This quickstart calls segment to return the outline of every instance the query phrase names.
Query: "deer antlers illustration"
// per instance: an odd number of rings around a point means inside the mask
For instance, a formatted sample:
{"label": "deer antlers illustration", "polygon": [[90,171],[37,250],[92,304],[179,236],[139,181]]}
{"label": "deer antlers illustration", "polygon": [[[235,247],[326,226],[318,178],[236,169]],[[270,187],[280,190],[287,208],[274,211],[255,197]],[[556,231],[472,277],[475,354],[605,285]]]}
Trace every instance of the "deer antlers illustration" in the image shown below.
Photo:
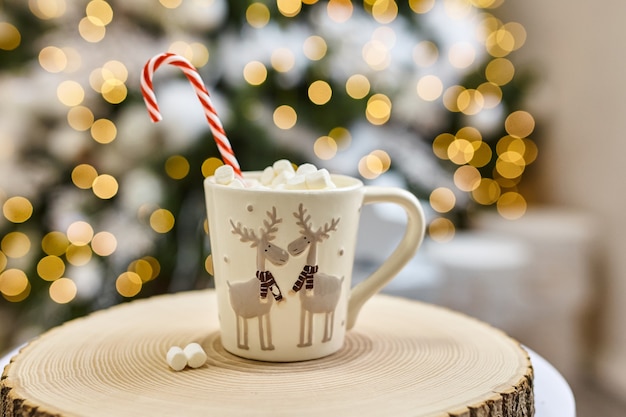
{"label": "deer antlers illustration", "polygon": [[307,235],[319,242],[329,237],[329,231],[336,231],[340,218],[333,218],[330,223],[326,223],[315,231],[313,231],[311,220],[311,215],[307,214],[307,209],[300,203],[297,212],[292,213],[297,220],[296,224],[301,227],[300,234]]}
{"label": "deer antlers illustration", "polygon": [[269,219],[263,220],[264,228],[260,230],[260,237],[258,237],[255,231],[251,228],[242,226],[241,222],[234,223],[232,219],[230,221],[232,228],[232,233],[240,236],[240,242],[250,242],[252,247],[256,247],[263,241],[267,242],[272,241],[275,237],[274,233],[278,231],[276,225],[282,222],[282,218],[277,218],[276,207],[272,207],[272,211],[267,211],[266,213]]}

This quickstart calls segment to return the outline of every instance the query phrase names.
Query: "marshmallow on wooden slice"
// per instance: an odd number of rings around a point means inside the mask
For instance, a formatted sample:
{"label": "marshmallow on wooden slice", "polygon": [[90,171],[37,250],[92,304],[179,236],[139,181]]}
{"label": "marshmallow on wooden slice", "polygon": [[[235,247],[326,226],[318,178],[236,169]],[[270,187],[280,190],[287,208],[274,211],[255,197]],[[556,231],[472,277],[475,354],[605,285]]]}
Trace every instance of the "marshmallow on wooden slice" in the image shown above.
{"label": "marshmallow on wooden slice", "polygon": [[192,368],[198,368],[204,365],[207,359],[207,355],[201,346],[197,343],[191,343],[186,346],[184,350],[184,354],[186,357],[187,365]]}
{"label": "marshmallow on wooden slice", "polygon": [[177,371],[181,371],[187,366],[188,362],[187,356],[183,350],[177,346],[172,346],[168,351],[166,355],[166,360],[168,364],[173,370]]}
{"label": "marshmallow on wooden slice", "polygon": [[318,189],[329,189],[336,188],[335,184],[332,181],[328,170],[324,169],[321,169],[317,171],[309,174],[305,176],[307,185],[308,188],[313,190]]}

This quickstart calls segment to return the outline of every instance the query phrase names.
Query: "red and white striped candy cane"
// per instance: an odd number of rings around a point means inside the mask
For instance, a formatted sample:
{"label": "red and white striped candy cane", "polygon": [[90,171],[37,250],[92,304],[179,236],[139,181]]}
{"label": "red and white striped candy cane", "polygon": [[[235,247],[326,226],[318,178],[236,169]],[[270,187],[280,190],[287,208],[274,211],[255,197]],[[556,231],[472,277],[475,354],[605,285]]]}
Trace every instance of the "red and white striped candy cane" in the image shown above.
{"label": "red and white striped candy cane", "polygon": [[219,151],[224,162],[232,167],[237,177],[242,178],[241,169],[232,149],[230,142],[227,138],[222,124],[213,105],[208,92],[196,68],[187,60],[181,56],[173,53],[162,53],[151,58],[145,65],[142,72],[141,81],[141,89],[144,100],[151,119],[155,123],[162,120],[153,87],[152,79],[155,71],[163,64],[168,64],[181,68],[184,74],[191,83],[202,105],[205,115],[210,127]]}

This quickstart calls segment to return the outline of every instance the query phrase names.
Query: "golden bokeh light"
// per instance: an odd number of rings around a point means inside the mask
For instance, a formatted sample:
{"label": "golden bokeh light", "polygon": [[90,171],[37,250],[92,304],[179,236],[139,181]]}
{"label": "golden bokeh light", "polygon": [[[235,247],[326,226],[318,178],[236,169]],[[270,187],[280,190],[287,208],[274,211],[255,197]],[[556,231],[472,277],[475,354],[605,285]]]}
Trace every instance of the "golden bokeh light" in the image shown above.
{"label": "golden bokeh light", "polygon": [[443,160],[449,160],[448,154],[448,150],[453,141],[456,139],[455,136],[449,133],[442,133],[437,136],[434,140],[432,145],[433,153],[439,158]]}
{"label": "golden bokeh light", "polygon": [[202,176],[205,178],[212,176],[215,172],[215,170],[224,164],[222,160],[218,158],[214,157],[210,157],[203,162],[201,168]]}
{"label": "golden bokeh light", "polygon": [[352,141],[352,136],[349,130],[343,127],[335,127],[330,131],[328,136],[332,138],[336,142],[338,150],[347,149],[350,145]]}
{"label": "golden bokeh light", "polygon": [[526,167],[526,163],[522,155],[516,152],[508,151],[501,154],[498,158],[496,162],[496,170],[498,174],[504,178],[512,179],[516,178],[522,175]]}
{"label": "golden bokeh light", "polygon": [[41,244],[42,248],[45,253],[49,255],[60,256],[65,254],[70,244],[69,240],[66,234],[58,231],[53,231],[46,234],[43,238]]}
{"label": "golden bokeh light", "polygon": [[97,43],[101,41],[105,37],[106,33],[106,29],[105,25],[98,21],[94,19],[93,20],[88,17],[84,17],[79,23],[78,27],[79,33],[84,40],[91,43]]}
{"label": "golden bokeh light", "polygon": [[0,250],[9,258],[20,258],[26,255],[30,251],[31,247],[31,242],[29,237],[25,233],[19,232],[10,232],[5,235],[2,239],[0,243]]}
{"label": "golden bokeh light", "polygon": [[443,103],[446,108],[447,109],[452,112],[459,112],[460,110],[459,106],[458,101],[460,94],[466,90],[465,87],[459,85],[455,85],[446,89],[443,96]]}
{"label": "golden bokeh light", "polygon": [[124,297],[129,298],[136,296],[141,291],[143,283],[140,276],[136,273],[127,271],[119,275],[116,281],[116,288],[119,294]]}
{"label": "golden bokeh light", "polygon": [[372,5],[371,9],[371,13],[374,18],[378,23],[383,24],[388,24],[392,22],[397,18],[398,12],[398,6],[395,0],[376,0]]}
{"label": "golden bokeh light", "polygon": [[116,139],[117,135],[117,127],[111,120],[107,119],[99,119],[94,121],[90,129],[91,137],[97,142],[103,144],[107,144],[111,142]]}
{"label": "golden bokeh light", "polygon": [[480,168],[485,166],[491,162],[493,154],[491,147],[486,143],[481,141],[479,142],[473,142],[472,144],[474,148],[474,154],[469,163],[474,167]]}
{"label": "golden bokeh light", "polygon": [[33,207],[31,202],[27,198],[20,196],[15,196],[6,200],[3,205],[2,209],[4,217],[9,221],[13,223],[23,223],[27,221],[32,215],[33,211]]}
{"label": "golden bokeh light", "polygon": [[447,150],[447,158],[453,162],[458,165],[462,165],[466,164],[470,162],[474,156],[475,150],[473,144],[469,141],[465,139],[457,139],[451,142]]}
{"label": "golden bokeh light", "polygon": [[309,59],[313,61],[318,61],[322,59],[327,53],[328,47],[326,41],[320,36],[314,35],[309,37],[304,41],[303,46],[303,52],[305,56]]}
{"label": "golden bokeh light", "polygon": [[171,9],[175,9],[179,7],[182,3],[183,0],[159,0],[160,4],[166,8]]}
{"label": "golden bokeh light", "polygon": [[332,89],[328,82],[321,80],[317,80],[310,85],[308,89],[308,96],[311,101],[312,102],[317,105],[323,105],[329,102],[332,96]]}
{"label": "golden bokeh light", "polygon": [[428,226],[428,234],[432,240],[436,242],[443,243],[453,240],[456,230],[456,229],[452,221],[446,218],[439,217],[433,220]]}
{"label": "golden bokeh light", "polygon": [[149,280],[153,280],[159,276],[161,270],[161,266],[158,260],[155,258],[151,256],[146,256],[140,259],[143,261],[145,261],[149,263],[151,270],[152,274]]}
{"label": "golden bokeh light", "polygon": [[213,258],[211,254],[210,254],[206,257],[204,265],[205,269],[210,275],[214,276],[214,269],[213,262]]}
{"label": "golden bokeh light", "polygon": [[67,6],[66,5],[66,0],[29,0],[29,9],[34,15],[40,19],[45,20],[54,19],[62,16],[65,14]]}
{"label": "golden bokeh light", "polygon": [[106,79],[101,87],[101,93],[103,98],[108,102],[112,104],[118,104],[125,100],[128,94],[128,91],[126,86],[121,80],[117,79]]}
{"label": "golden bokeh light", "polygon": [[323,160],[329,160],[335,157],[338,147],[335,139],[329,136],[322,136],[317,139],[314,143],[313,148],[315,155],[319,158]]}
{"label": "golden bokeh light", "polygon": [[69,109],[67,116],[67,120],[69,125],[75,130],[80,131],[84,131],[89,130],[92,126],[94,122],[94,116],[91,110],[84,106],[77,106]]}
{"label": "golden bokeh light", "polygon": [[459,111],[467,115],[474,115],[479,113],[484,107],[484,99],[481,92],[476,89],[465,89],[460,92],[457,98],[457,106]]}
{"label": "golden bokeh light", "polygon": [[51,73],[57,73],[61,72],[67,68],[68,63],[68,59],[64,51],[60,48],[53,46],[45,46],[40,52],[38,56],[38,60],[42,68],[47,71]]}
{"label": "golden bokeh light", "polygon": [[497,202],[501,194],[501,188],[499,184],[495,180],[488,178],[481,179],[479,184],[476,188],[472,190],[471,194],[473,199],[478,203],[485,206],[493,204]]}
{"label": "golden bokeh light", "polygon": [[197,68],[200,68],[204,66],[209,62],[210,54],[206,46],[198,42],[188,43],[184,41],[175,41],[169,46],[168,51],[182,56],[188,60],[193,65]]}
{"label": "golden bokeh light", "polygon": [[515,137],[522,138],[528,137],[534,130],[535,126],[535,122],[533,116],[529,113],[525,111],[520,110],[512,113],[506,118],[505,123],[505,128],[508,134]]}
{"label": "golden bokeh light", "polygon": [[360,159],[358,166],[359,173],[363,178],[370,179],[374,179],[376,178],[388,170],[390,166],[391,160],[388,154],[381,150],[376,150]]}
{"label": "golden bokeh light", "polygon": [[20,45],[21,41],[21,35],[18,29],[13,24],[6,22],[0,22],[0,50],[10,51],[16,49]]}
{"label": "golden bokeh light", "polygon": [[91,225],[84,221],[76,221],[68,226],[66,233],[68,239],[70,243],[76,246],[83,246],[88,244],[92,239],[94,235],[94,231]]}
{"label": "golden bokeh light", "polygon": [[432,191],[429,197],[429,201],[431,208],[437,212],[442,213],[446,213],[452,210],[456,203],[456,197],[453,191],[446,187],[438,187]]}
{"label": "golden bokeh light", "polygon": [[427,75],[419,79],[417,86],[417,93],[420,98],[426,101],[433,101],[437,99],[442,95],[443,89],[443,84],[441,80],[437,76],[433,75]]}
{"label": "golden bokeh light", "polygon": [[7,267],[8,261],[8,260],[6,256],[1,250],[0,252],[0,272],[1,272]]}
{"label": "golden bokeh light", "polygon": [[297,121],[297,114],[294,108],[288,105],[281,105],[274,111],[273,115],[273,119],[274,123],[277,127],[281,129],[286,130],[290,129],[294,127]]}
{"label": "golden bokeh light", "polygon": [[165,169],[166,173],[170,178],[178,180],[185,178],[188,174],[190,170],[190,165],[188,160],[184,157],[180,155],[175,155],[168,158],[165,163]]}
{"label": "golden bokeh light", "polygon": [[458,168],[455,172],[453,178],[454,183],[457,188],[462,191],[470,192],[474,190],[480,186],[481,180],[481,175],[477,168],[470,165],[463,165]]}
{"label": "golden bokeh light", "polygon": [[69,107],[80,105],[84,99],[85,93],[82,87],[77,81],[68,80],[63,82],[58,86],[57,91],[57,97],[60,102],[65,105]]}
{"label": "golden bokeh light", "polygon": [[98,175],[97,170],[92,166],[88,164],[80,164],[73,169],[71,175],[72,181],[75,186],[81,189],[90,189],[94,181]]}
{"label": "golden bokeh light", "polygon": [[109,256],[113,254],[117,248],[117,239],[112,233],[104,231],[100,231],[94,235],[91,241],[91,247],[93,252],[98,255],[104,257]]}
{"label": "golden bokeh light", "polygon": [[429,13],[427,12],[431,11],[434,6],[435,2],[435,0],[409,0],[409,4],[410,8],[416,13],[421,14]]}
{"label": "golden bokeh light", "polygon": [[246,10],[246,20],[252,27],[257,28],[262,28],[266,26],[269,22],[270,18],[270,11],[268,7],[264,4],[260,2],[257,2],[250,4]]}
{"label": "golden bokeh light", "polygon": [[517,192],[508,192],[501,195],[497,202],[497,210],[500,215],[505,218],[511,220],[515,220],[521,218],[525,214],[527,209],[527,205],[526,201],[522,195]]}
{"label": "golden bokeh light", "polygon": [[21,270],[17,269],[8,269],[0,274],[0,292],[3,296],[12,297],[18,296],[26,290],[30,284],[27,276],[25,272]]}
{"label": "golden bokeh light", "polygon": [[110,5],[106,1],[100,0],[92,0],[87,4],[86,9],[86,15],[94,24],[106,26],[113,20],[113,11]]}
{"label": "golden bokeh light", "polygon": [[119,187],[117,180],[112,176],[107,174],[103,174],[97,176],[94,180],[92,186],[92,191],[98,198],[103,199],[111,199],[117,194]]}
{"label": "golden bokeh light", "polygon": [[65,255],[68,262],[69,263],[74,266],[82,266],[87,264],[91,260],[93,253],[89,245],[83,245],[79,246],[70,244],[67,249]]}
{"label": "golden bokeh light", "polygon": [[370,90],[370,83],[368,79],[365,75],[359,74],[354,74],[347,79],[346,86],[346,91],[349,96],[354,99],[361,99],[365,97],[369,94]]}
{"label": "golden bokeh light", "polygon": [[345,22],[350,19],[353,13],[353,5],[351,0],[329,0],[327,7],[327,12],[330,19],[337,23],[341,23]]}
{"label": "golden bokeh light", "polygon": [[497,107],[502,101],[503,93],[501,88],[497,85],[493,83],[489,82],[485,82],[478,86],[477,90],[482,94],[484,101],[483,107],[486,109],[492,109]]}
{"label": "golden bokeh light", "polygon": [[147,282],[153,279],[153,269],[151,263],[144,259],[139,259],[129,263],[131,264],[127,267],[128,272],[132,272],[138,275],[142,282],[143,283]]}
{"label": "golden bokeh light", "polygon": [[48,281],[53,281],[58,279],[62,277],[65,272],[65,265],[62,259],[58,256],[48,255],[40,260],[37,265],[37,273],[43,280]]}
{"label": "golden bokeh light", "polygon": [[366,117],[369,122],[374,125],[381,125],[386,123],[390,119],[391,115],[392,104],[390,99],[386,95],[382,94],[374,94],[368,101],[366,109]]}
{"label": "golden bokeh light", "polygon": [[485,76],[488,81],[498,86],[502,86],[508,84],[513,78],[515,74],[515,68],[512,62],[505,58],[495,58],[488,63],[485,69]]}
{"label": "golden bokeh light", "polygon": [[77,288],[75,282],[68,278],[60,278],[51,283],[49,290],[49,295],[51,299],[55,302],[59,304],[66,304],[74,300],[77,294]]}
{"label": "golden bokeh light", "polygon": [[173,215],[169,210],[165,209],[156,209],[150,216],[149,222],[151,227],[155,232],[163,234],[169,232],[173,228],[175,223],[175,219]]}
{"label": "golden bokeh light", "polygon": [[244,79],[251,85],[256,86],[260,85],[266,81],[268,73],[266,68],[264,64],[258,61],[251,61],[245,65],[243,72]]}
{"label": "golden bokeh light", "polygon": [[280,13],[287,17],[293,17],[297,16],[300,12],[302,7],[302,0],[276,0],[276,4]]}

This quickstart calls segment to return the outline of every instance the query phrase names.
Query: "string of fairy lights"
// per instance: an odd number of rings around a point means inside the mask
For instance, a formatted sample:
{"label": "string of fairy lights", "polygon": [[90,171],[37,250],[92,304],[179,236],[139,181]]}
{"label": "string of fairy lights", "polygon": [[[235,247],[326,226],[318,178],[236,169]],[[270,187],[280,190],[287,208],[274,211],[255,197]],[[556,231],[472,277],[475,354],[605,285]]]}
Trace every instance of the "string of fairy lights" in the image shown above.
{"label": "string of fairy lights", "polygon": [[[494,148],[485,142],[479,129],[468,125],[455,132],[443,132],[434,139],[432,149],[435,156],[456,166],[453,177],[456,190],[438,186],[429,196],[430,207],[439,215],[429,224],[429,237],[444,242],[454,237],[455,225],[445,215],[455,208],[458,190],[467,193],[476,204],[487,206],[495,205],[501,215],[510,219],[520,218],[526,210],[526,201],[517,188],[526,168],[537,158],[537,147],[531,138],[535,124],[532,114],[517,109],[505,117],[506,136],[502,137]],[[50,282],[49,295],[54,302],[62,304],[74,301],[78,291],[75,281],[66,275],[68,265],[78,267],[88,264],[93,256],[106,257],[113,255],[119,245],[116,236],[107,230],[97,230],[85,220],[72,222],[66,230],[53,231],[38,237],[26,231],[15,230],[0,238],[0,292],[7,301],[20,302],[29,297],[32,278]],[[526,31],[518,22],[504,23],[488,12],[505,0],[443,0],[446,13],[461,18],[478,10],[481,23],[476,34],[489,57],[484,76],[486,81],[474,88],[447,84],[435,73],[424,75],[412,86],[416,100],[441,103],[449,112],[472,116],[498,106],[502,100],[502,89],[514,79],[515,65],[506,57],[525,43]],[[87,66],[77,49],[61,45],[46,45],[40,48],[37,59],[42,70],[54,74],[66,74],[70,78],[58,83],[55,98],[67,108],[67,123],[75,132],[82,132],[100,145],[113,144],[118,134],[115,120],[97,117],[85,98],[96,93],[109,104],[118,105],[128,99],[128,67],[114,58],[91,70],[87,84],[71,78],[76,71]],[[395,34],[388,24],[398,17],[399,5],[395,0],[364,0],[363,5],[379,25],[361,51],[362,60],[373,70],[383,72],[394,65],[392,56]],[[395,108],[391,96],[374,91],[371,80],[363,73],[349,75],[343,87],[350,99],[366,101],[363,118],[376,127],[388,123]],[[412,57],[416,67],[427,68],[446,58],[454,68],[467,68],[476,61],[477,52],[473,44],[461,42],[442,52],[435,43],[425,40],[413,46]],[[84,14],[76,22],[79,36],[88,43],[97,44],[105,38],[115,18],[114,8],[106,0],[93,0],[86,3]],[[113,199],[120,190],[118,179],[88,163],[80,163],[71,169],[71,181],[76,188],[91,191],[94,198],[105,200]],[[116,290],[125,298],[139,294],[143,285],[159,276],[160,262],[153,257],[148,256],[132,261],[116,281]],[[251,59],[240,74],[249,86],[261,86],[266,82],[270,71],[289,73],[297,63],[294,52],[286,47],[273,50],[270,64]],[[342,150],[350,147],[354,137],[349,129],[339,126],[313,142],[313,153],[322,160],[331,160]],[[16,225],[26,225],[33,214],[33,204],[28,198],[18,195],[7,196],[0,190],[3,219]],[[394,162],[385,150],[374,150],[360,158],[358,173],[366,179],[374,179],[388,171]],[[42,21],[53,21],[67,14],[69,0],[28,0],[29,12]],[[170,44],[169,51],[182,55],[198,68],[204,67],[211,59],[209,48],[201,43],[178,40]],[[167,234],[175,226],[174,214],[165,208],[146,205],[138,215],[147,217],[149,226],[158,234]],[[245,17],[250,28],[261,29],[271,22],[272,16],[267,2],[257,1],[247,5]],[[298,125],[298,113],[293,106],[282,104],[273,109],[272,121],[278,129],[289,131]],[[21,46],[22,36],[18,27],[10,22],[0,20],[0,50],[13,51]],[[302,52],[309,61],[321,61],[327,55],[329,46],[323,36],[311,35],[302,44]],[[323,106],[331,100],[335,92],[328,80],[320,79],[309,84],[308,99],[317,106]],[[171,155],[162,170],[170,179],[179,180],[188,176],[192,168],[189,161],[182,155]],[[326,5],[327,16],[337,24],[349,20],[354,12],[351,0],[329,0]],[[275,5],[282,16],[295,19],[307,5],[316,4],[318,0],[277,0]],[[415,14],[427,14],[433,9],[436,0],[409,0],[408,5]],[[210,176],[222,162],[214,157],[208,157],[201,166],[203,177]],[[28,277],[24,269],[25,260],[36,263],[38,277]],[[163,9],[177,9],[183,0],[158,0]],[[495,161],[492,176],[485,177],[479,170]],[[30,259],[36,245],[40,245],[45,255],[40,259]],[[206,269],[211,272],[210,262],[206,262]]]}

